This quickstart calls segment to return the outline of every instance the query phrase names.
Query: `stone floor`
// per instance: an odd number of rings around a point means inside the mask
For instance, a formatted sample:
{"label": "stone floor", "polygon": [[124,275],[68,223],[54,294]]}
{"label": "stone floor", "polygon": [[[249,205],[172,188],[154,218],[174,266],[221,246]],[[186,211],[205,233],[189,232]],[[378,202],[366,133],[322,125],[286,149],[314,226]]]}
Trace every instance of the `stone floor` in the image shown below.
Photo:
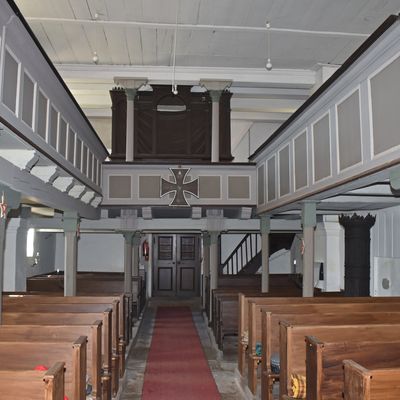
{"label": "stone floor", "polygon": [[[237,384],[235,378],[236,359],[232,350],[224,357],[216,348],[202,314],[199,299],[180,300],[176,299],[165,299],[155,298],[149,302],[143,315],[138,329],[131,349],[127,360],[126,369],[127,377],[126,386],[121,395],[120,400],[133,400],[140,399],[142,390],[145,369],[148,352],[150,347],[156,309],[160,305],[186,305],[191,307],[193,315],[193,319],[196,327],[207,359],[221,395],[221,400],[244,400],[245,396]],[[231,343],[236,343],[233,339]]]}

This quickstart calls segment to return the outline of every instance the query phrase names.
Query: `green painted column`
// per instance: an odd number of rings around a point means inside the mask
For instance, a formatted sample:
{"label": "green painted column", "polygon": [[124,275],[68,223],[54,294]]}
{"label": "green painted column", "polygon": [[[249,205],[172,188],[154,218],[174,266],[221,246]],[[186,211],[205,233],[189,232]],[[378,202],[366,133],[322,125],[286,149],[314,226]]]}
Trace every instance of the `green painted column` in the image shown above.
{"label": "green painted column", "polygon": [[79,222],[80,220],[77,212],[65,211],[63,217],[64,241],[64,296],[76,296],[77,290],[77,259],[78,255],[77,246]]}
{"label": "green painted column", "polygon": [[212,319],[211,298],[212,290],[218,288],[219,263],[218,250],[219,252],[218,245],[218,240],[220,232],[216,231],[209,232],[210,238],[210,277],[209,281],[210,295],[210,302],[209,300],[210,308],[210,320]]}
{"label": "green painted column", "polygon": [[314,232],[316,225],[316,202],[311,201],[307,201],[302,204],[302,215],[303,241],[303,297],[314,297]]}
{"label": "green painted column", "polygon": [[269,246],[270,222],[270,215],[262,215],[260,218],[261,247],[262,255],[262,271],[261,288],[263,293],[269,293],[269,277],[270,273],[269,268],[269,255],[270,251]]}
{"label": "green painted column", "polygon": [[202,297],[202,301],[203,309],[206,309],[207,305],[207,291],[208,293],[207,286],[209,281],[210,275],[210,245],[211,240],[210,236],[208,232],[204,232],[203,235],[203,272]]}
{"label": "green painted column", "polygon": [[128,232],[123,232],[124,240],[124,289],[125,293],[132,294],[132,255],[132,246],[133,242],[134,232],[126,231]]}
{"label": "green painted column", "polygon": [[11,189],[6,186],[0,184],[0,202],[2,206],[0,214],[0,323],[1,325],[2,309],[2,300],[3,286],[4,264],[4,260],[5,240],[6,234],[7,220],[9,213],[12,209],[17,209],[20,204],[20,193],[15,191]]}

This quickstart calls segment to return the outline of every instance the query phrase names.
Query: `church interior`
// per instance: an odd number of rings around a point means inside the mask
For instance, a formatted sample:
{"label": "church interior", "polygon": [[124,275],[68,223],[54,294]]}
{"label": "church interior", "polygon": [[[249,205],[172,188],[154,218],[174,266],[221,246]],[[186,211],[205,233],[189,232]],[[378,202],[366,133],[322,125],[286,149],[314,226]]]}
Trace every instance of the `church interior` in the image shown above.
{"label": "church interior", "polygon": [[294,400],[352,400],[397,399],[400,379],[400,183],[400,0],[166,0],[0,0],[0,360],[0,400]]}

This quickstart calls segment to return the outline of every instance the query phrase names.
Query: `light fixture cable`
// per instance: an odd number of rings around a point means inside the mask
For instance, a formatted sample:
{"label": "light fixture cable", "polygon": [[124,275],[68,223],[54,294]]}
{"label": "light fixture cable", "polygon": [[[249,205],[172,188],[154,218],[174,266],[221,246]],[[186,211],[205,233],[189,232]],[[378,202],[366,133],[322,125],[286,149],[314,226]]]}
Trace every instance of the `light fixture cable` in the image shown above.
{"label": "light fixture cable", "polygon": [[176,15],[175,28],[174,36],[173,53],[173,65],[172,84],[172,93],[177,96],[178,92],[177,85],[175,80],[176,76],[176,54],[177,38],[178,22],[179,4],[179,0],[177,3]]}
{"label": "light fixture cable", "polygon": [[269,21],[266,22],[267,36],[267,59],[266,68],[269,72],[270,71],[272,70],[271,55],[271,43],[270,38],[271,26]]}

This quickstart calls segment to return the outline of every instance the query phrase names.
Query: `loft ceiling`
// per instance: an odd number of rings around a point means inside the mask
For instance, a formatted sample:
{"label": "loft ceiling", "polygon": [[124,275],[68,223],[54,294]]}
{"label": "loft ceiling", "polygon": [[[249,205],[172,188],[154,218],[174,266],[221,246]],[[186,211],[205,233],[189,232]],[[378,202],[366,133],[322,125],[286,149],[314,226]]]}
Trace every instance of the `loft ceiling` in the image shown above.
{"label": "loft ceiling", "polygon": [[[129,0],[15,0],[18,6],[49,56],[58,69],[78,101],[89,117],[110,117],[110,102],[108,91],[113,85],[113,76],[149,77],[150,83],[170,83],[172,76],[172,50],[177,8],[178,12],[177,58],[177,83],[196,83],[202,78],[233,78],[232,119],[238,123],[233,127],[233,142],[237,143],[253,122],[282,123],[306,99],[312,88],[319,81],[318,69],[320,65],[340,65],[389,15],[400,12],[400,0]],[[265,22],[271,21],[271,55],[273,70],[268,72],[265,68],[267,54]],[[92,63],[95,51],[98,57],[98,64]],[[335,68],[324,70],[328,76]]]}

